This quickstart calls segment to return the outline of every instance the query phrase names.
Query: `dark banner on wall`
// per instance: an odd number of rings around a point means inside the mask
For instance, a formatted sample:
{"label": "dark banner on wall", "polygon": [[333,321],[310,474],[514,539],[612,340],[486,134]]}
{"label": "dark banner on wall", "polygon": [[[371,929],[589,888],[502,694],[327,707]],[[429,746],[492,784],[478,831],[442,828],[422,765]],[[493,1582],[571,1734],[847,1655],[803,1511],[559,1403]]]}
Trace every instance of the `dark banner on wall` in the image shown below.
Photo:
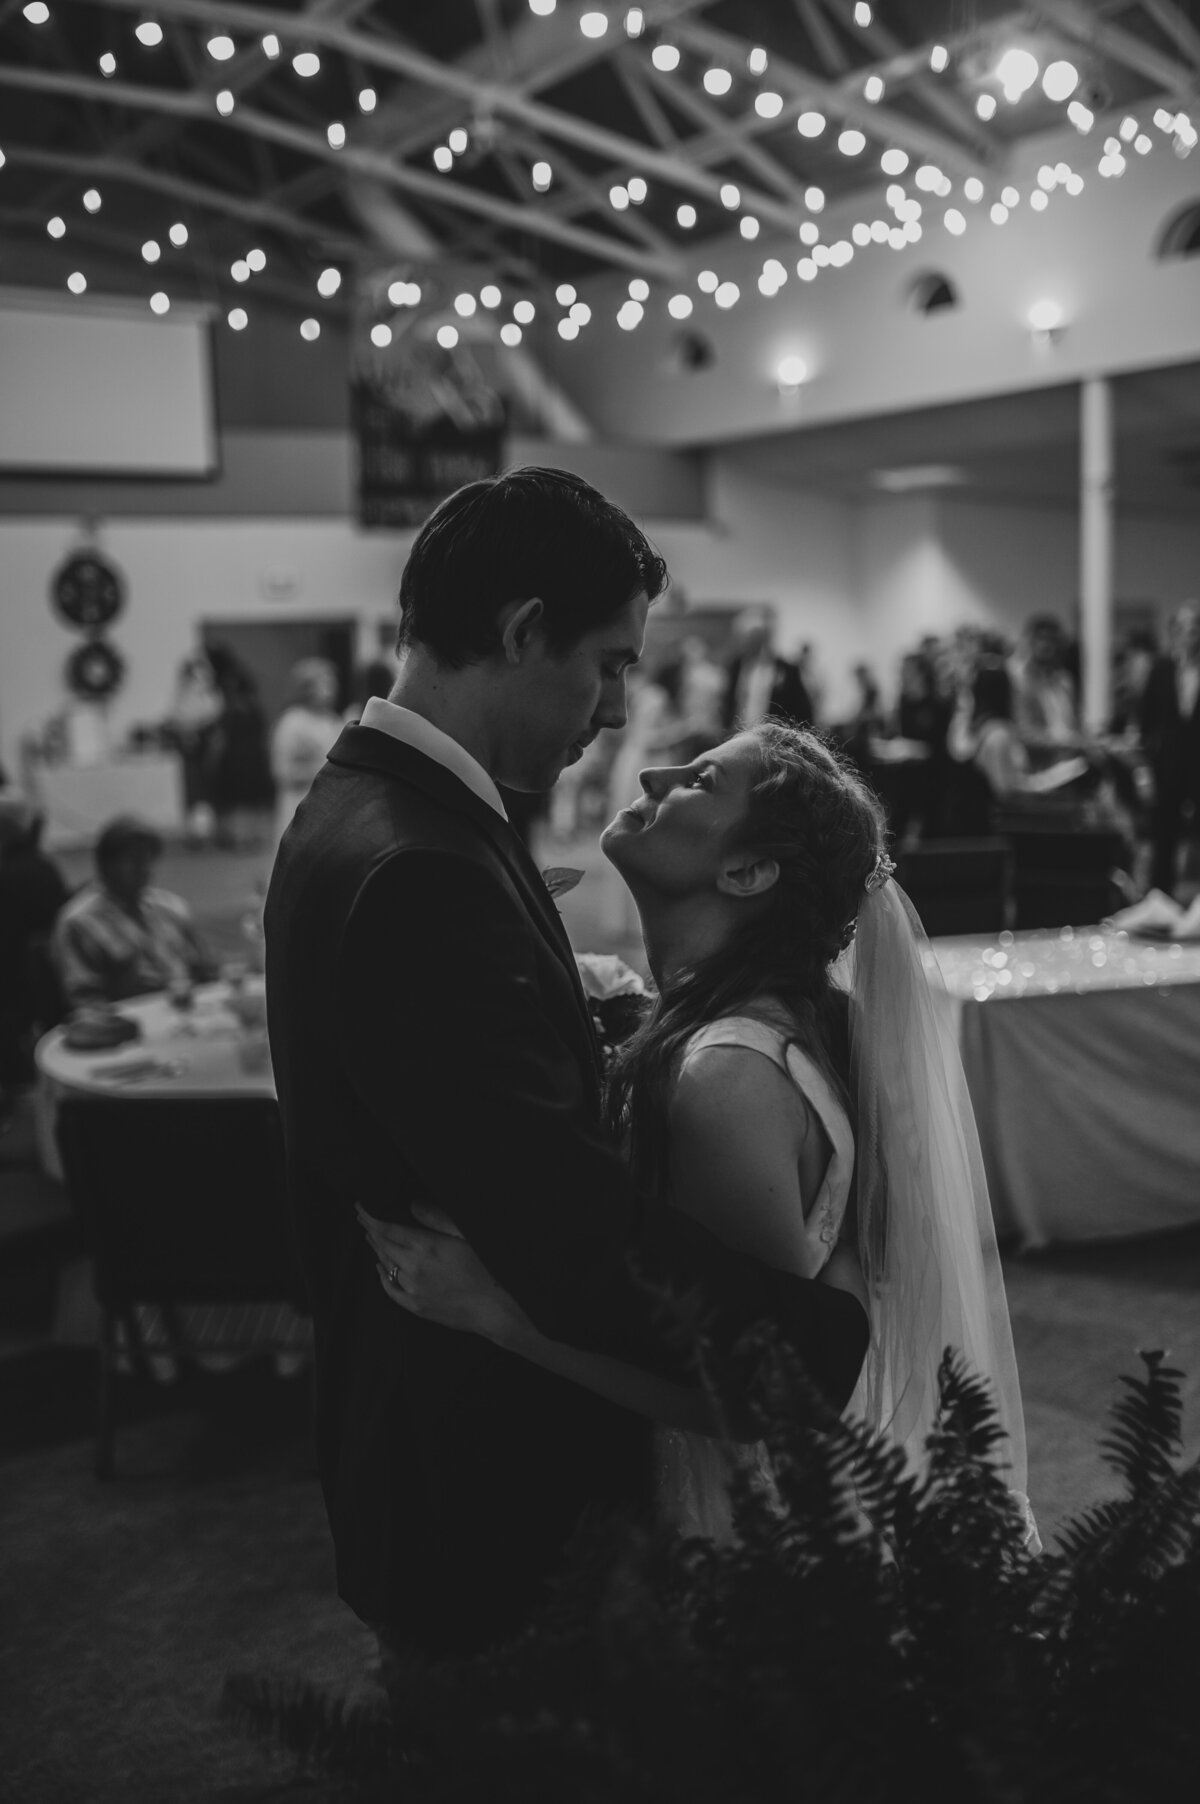
{"label": "dark banner on wall", "polygon": [[353,414],[358,447],[359,520],[364,527],[405,527],[421,523],[441,499],[465,483],[499,471],[505,414],[503,399],[487,385],[472,359],[408,352],[402,357],[357,373],[353,387]]}

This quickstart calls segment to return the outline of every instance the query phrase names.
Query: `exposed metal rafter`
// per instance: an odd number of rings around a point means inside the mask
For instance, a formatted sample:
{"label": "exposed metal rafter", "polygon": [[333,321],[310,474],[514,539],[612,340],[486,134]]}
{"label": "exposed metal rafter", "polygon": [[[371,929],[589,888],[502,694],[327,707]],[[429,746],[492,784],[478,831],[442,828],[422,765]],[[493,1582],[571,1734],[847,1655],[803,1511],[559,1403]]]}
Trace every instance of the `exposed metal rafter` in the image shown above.
{"label": "exposed metal rafter", "polygon": [[[443,206],[489,218],[499,225],[562,243],[604,262],[674,278],[680,273],[681,259],[661,260],[628,244],[554,216],[545,209],[506,202],[456,181],[449,181],[395,162],[378,152],[349,145],[340,151],[330,148],[325,136],[243,105],[223,121],[226,128],[259,136],[297,153],[378,179],[407,193]],[[0,65],[0,86],[19,86],[34,92],[66,94],[134,109],[163,112],[179,118],[212,118],[206,98],[201,95],[100,79],[66,72],[42,71]]]}

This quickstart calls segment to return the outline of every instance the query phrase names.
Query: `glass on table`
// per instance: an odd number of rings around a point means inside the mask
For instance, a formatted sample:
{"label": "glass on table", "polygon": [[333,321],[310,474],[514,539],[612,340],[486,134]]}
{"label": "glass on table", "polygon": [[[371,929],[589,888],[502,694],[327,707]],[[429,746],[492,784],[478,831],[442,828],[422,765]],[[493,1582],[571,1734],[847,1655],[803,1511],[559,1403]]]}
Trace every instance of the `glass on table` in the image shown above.
{"label": "glass on table", "polygon": [[178,1030],[181,1035],[193,1035],[195,1031],[190,1018],[195,1007],[195,985],[189,976],[171,978],[167,988],[167,998],[171,1008],[177,1016]]}

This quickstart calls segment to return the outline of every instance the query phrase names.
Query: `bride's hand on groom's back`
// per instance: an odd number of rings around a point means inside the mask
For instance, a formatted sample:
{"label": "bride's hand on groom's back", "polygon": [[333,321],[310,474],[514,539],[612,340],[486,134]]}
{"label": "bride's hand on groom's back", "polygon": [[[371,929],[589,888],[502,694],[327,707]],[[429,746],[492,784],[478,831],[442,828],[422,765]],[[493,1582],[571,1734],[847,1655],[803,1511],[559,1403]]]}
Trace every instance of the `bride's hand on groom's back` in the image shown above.
{"label": "bride's hand on groom's back", "polygon": [[530,1326],[519,1306],[497,1283],[460,1234],[450,1217],[432,1205],[414,1205],[412,1212],[420,1226],[410,1226],[379,1220],[356,1204],[356,1212],[376,1259],[381,1286],[390,1300],[410,1314],[448,1328],[475,1333],[501,1344],[509,1344]]}

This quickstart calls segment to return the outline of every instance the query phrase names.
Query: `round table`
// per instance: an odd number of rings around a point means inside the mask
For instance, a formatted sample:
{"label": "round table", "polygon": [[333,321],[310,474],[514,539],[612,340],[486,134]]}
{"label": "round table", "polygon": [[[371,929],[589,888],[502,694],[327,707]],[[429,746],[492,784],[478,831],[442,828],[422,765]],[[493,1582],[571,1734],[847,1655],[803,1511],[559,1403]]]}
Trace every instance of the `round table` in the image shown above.
{"label": "round table", "polygon": [[[137,1024],[140,1037],[110,1050],[78,1051],[66,1045],[66,1028],[55,1028],[43,1037],[34,1052],[39,1075],[38,1138],[43,1167],[61,1181],[63,1174],[53,1129],[58,1100],[67,1092],[124,1097],[208,1100],[234,1096],[276,1096],[266,1032],[264,981],[260,976],[250,976],[236,990],[225,980],[196,988],[191,1009],[182,1013],[161,993],[116,1004],[116,1012]],[[275,1348],[280,1369],[293,1370],[303,1361],[310,1337],[308,1325],[285,1304],[238,1305],[247,1341],[259,1338]],[[87,1344],[94,1341],[99,1323],[88,1264],[66,1274],[57,1311],[56,1338]],[[159,1311],[138,1306],[137,1317],[155,1375],[168,1378],[175,1374],[174,1356],[166,1349]],[[185,1335],[203,1341],[209,1310],[195,1305],[178,1312]],[[226,1369],[236,1358],[192,1354],[209,1369]],[[235,1312],[223,1306],[224,1319]]]}
{"label": "round table", "polygon": [[[59,1027],[46,1034],[36,1047],[35,1060],[51,1099],[61,1091],[168,1098],[275,1095],[266,1034],[263,978],[249,977],[237,997],[227,981],[197,987],[191,1010],[183,1014],[161,993],[116,1004],[116,1012],[137,1024],[139,1039],[108,1050],[78,1051],[66,1045],[66,1028]],[[235,1000],[246,1024],[234,1013]]]}

